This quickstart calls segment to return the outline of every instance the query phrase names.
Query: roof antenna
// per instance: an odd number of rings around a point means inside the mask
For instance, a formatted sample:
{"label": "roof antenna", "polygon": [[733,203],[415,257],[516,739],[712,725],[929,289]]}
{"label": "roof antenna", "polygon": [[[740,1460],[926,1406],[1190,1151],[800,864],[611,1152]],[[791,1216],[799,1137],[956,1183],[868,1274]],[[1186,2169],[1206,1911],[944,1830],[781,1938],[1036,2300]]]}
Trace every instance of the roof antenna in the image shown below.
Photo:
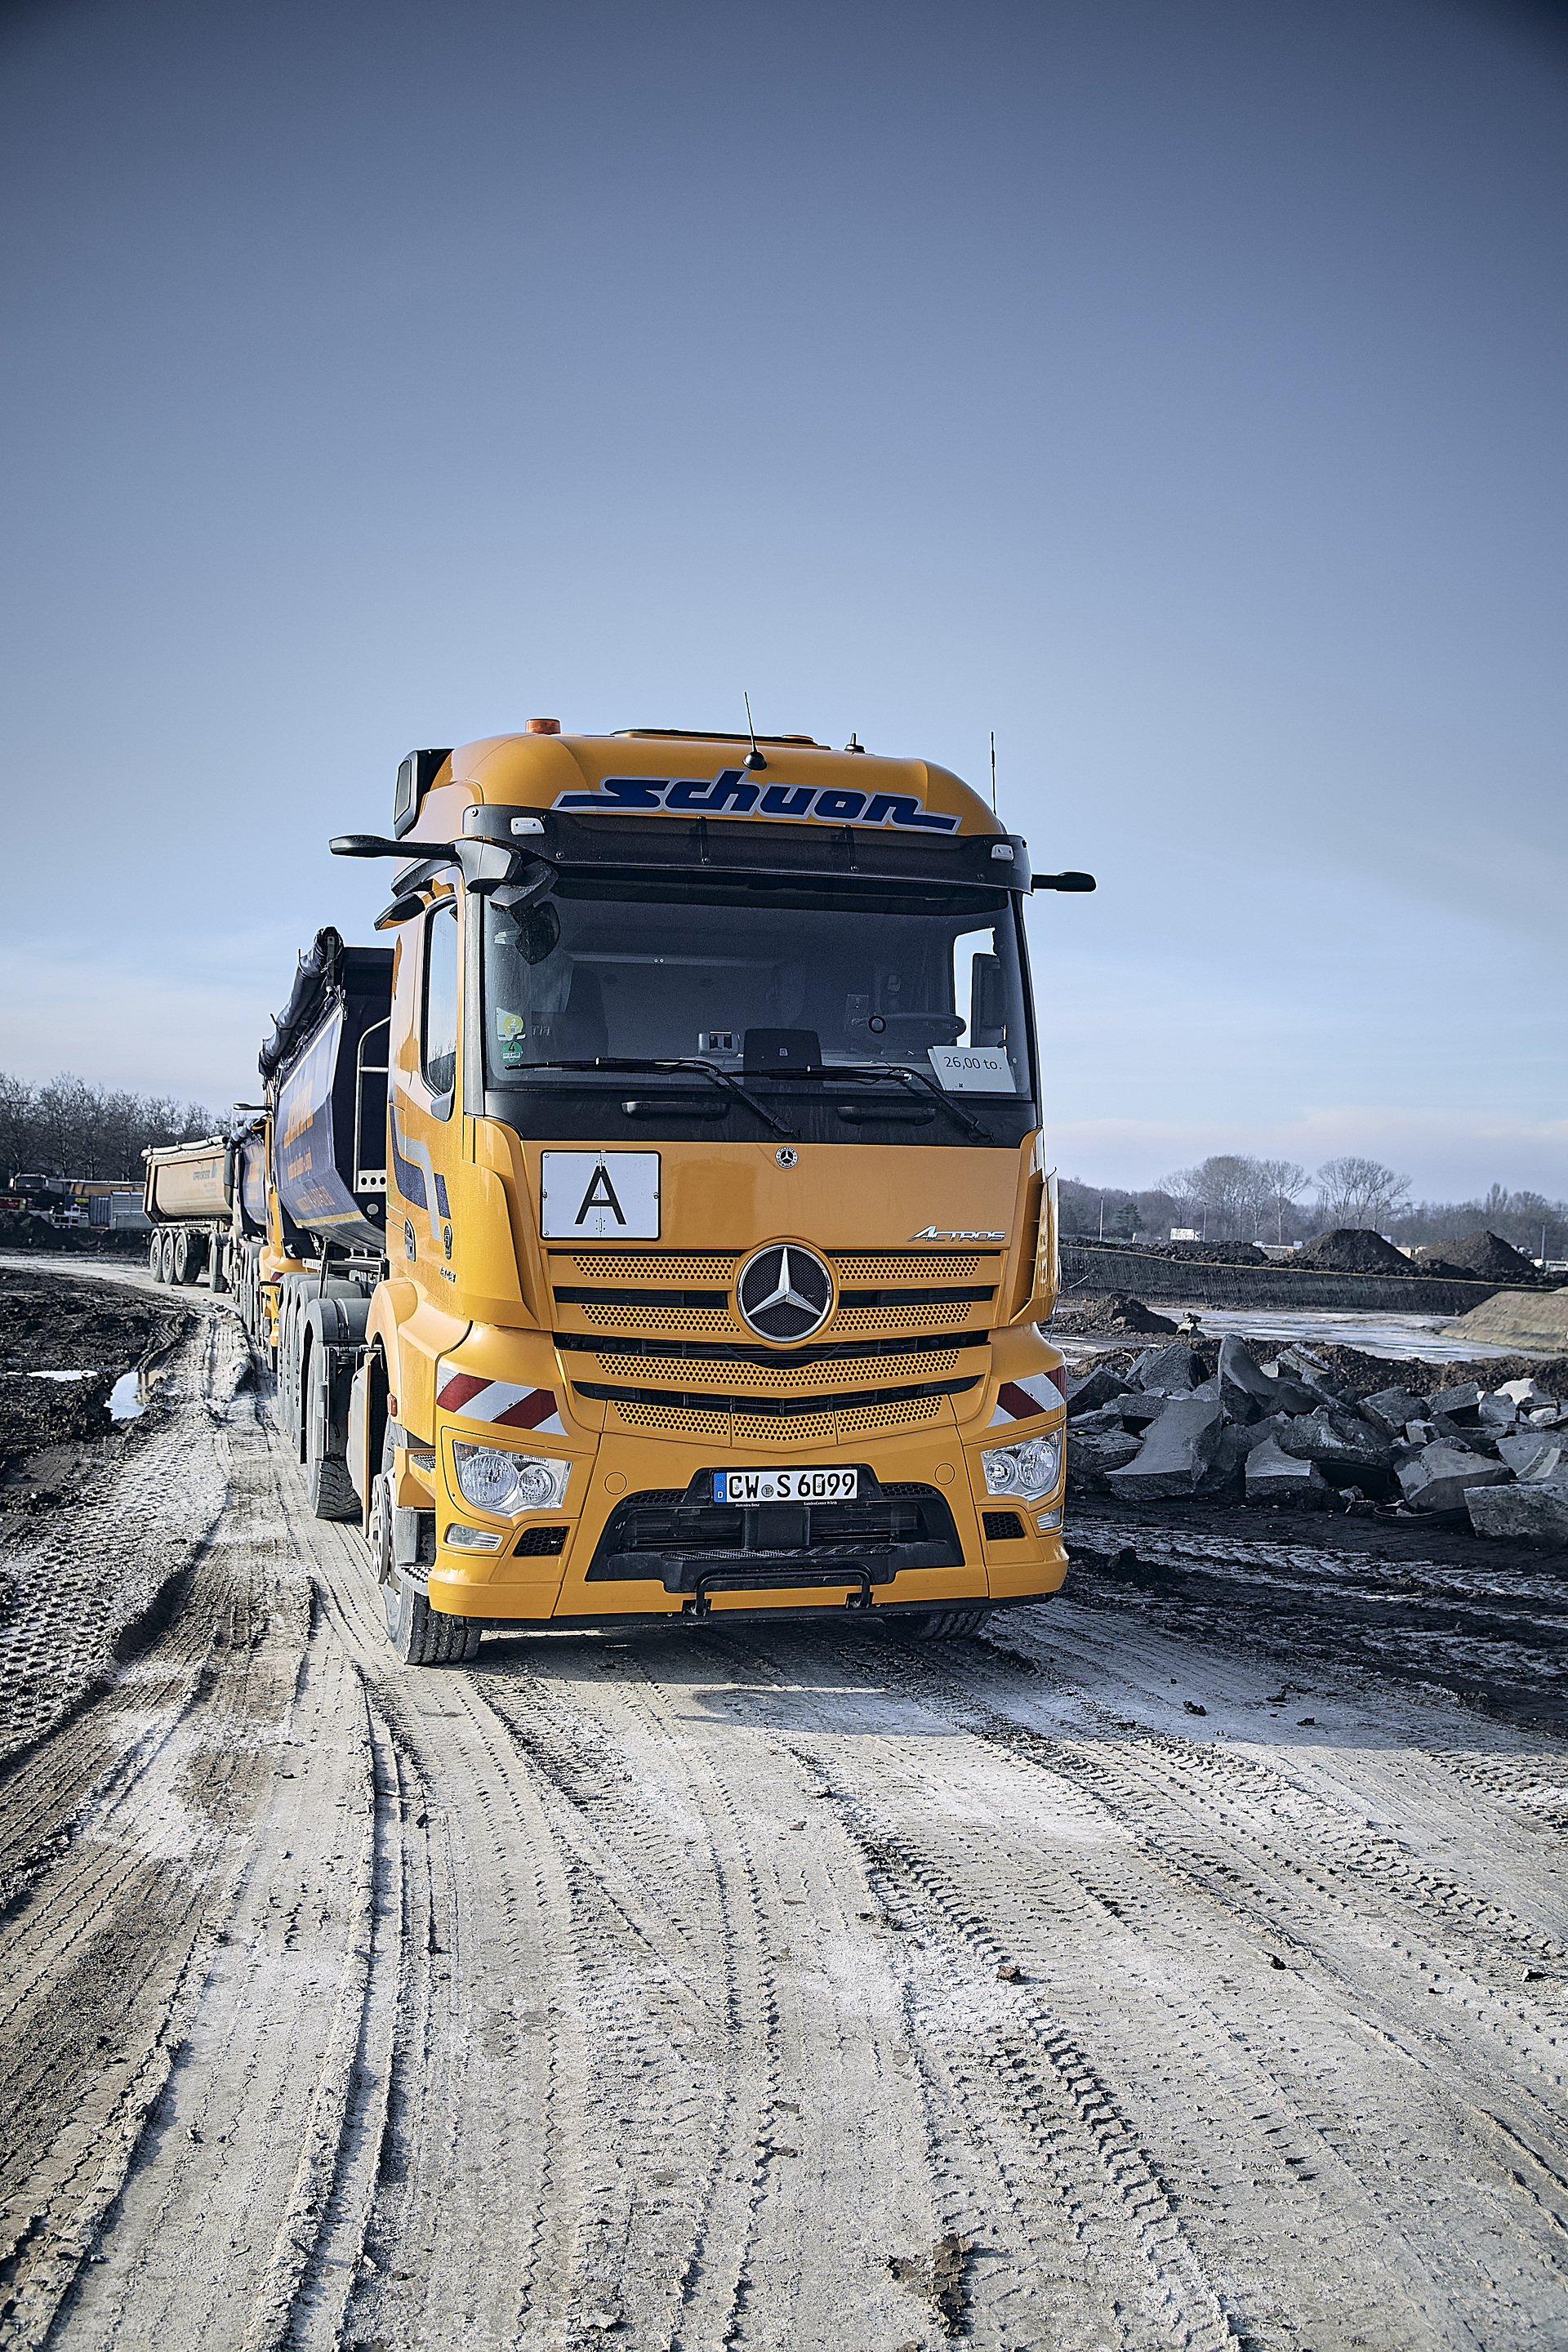
{"label": "roof antenna", "polygon": [[752,748],[742,762],[743,769],[750,771],[765,771],[767,763],[758,746],[747,693],[744,697]]}
{"label": "roof antenna", "polygon": [[996,766],[995,732],[992,730],[990,736],[991,777],[993,814],[996,815]]}

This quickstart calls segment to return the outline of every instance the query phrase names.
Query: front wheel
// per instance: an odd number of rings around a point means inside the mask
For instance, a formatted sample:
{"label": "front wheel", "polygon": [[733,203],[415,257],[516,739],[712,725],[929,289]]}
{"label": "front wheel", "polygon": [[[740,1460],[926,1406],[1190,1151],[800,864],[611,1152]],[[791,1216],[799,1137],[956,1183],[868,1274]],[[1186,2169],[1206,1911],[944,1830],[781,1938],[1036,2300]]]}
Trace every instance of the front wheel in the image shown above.
{"label": "front wheel", "polygon": [[944,1640],[970,1636],[979,1632],[991,1613],[987,1608],[976,1607],[936,1611],[902,1617],[898,1622],[900,1631],[907,1638],[921,1641]]}
{"label": "front wheel", "polygon": [[479,1655],[481,1630],[466,1620],[431,1611],[426,1595],[397,1566],[393,1556],[393,1475],[395,1439],[390,1424],[384,1440],[382,1473],[373,1482],[368,1532],[374,1567],[381,1589],[387,1637],[397,1658],[404,1663],[421,1666],[465,1663]]}
{"label": "front wheel", "polygon": [[481,1630],[466,1620],[433,1611],[425,1593],[395,1565],[390,1580],[382,1586],[387,1636],[396,1655],[403,1663],[418,1665],[437,1665],[468,1662],[479,1654]]}

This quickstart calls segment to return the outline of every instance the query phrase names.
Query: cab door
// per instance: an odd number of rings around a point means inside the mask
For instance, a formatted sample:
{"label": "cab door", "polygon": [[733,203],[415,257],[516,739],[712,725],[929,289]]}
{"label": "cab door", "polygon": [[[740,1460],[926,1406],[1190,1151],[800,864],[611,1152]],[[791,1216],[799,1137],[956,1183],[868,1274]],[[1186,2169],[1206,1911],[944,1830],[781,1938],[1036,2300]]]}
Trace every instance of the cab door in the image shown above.
{"label": "cab door", "polygon": [[451,1193],[461,1148],[462,1118],[458,1106],[459,909],[455,893],[442,895],[405,933],[394,1007],[389,1092],[388,1249],[392,1277],[411,1280],[418,1296],[414,1313],[399,1328],[399,1363],[394,1384],[401,1425],[428,1443],[434,1432],[434,1372],[437,1358],[458,1342],[468,1323],[453,1314]]}

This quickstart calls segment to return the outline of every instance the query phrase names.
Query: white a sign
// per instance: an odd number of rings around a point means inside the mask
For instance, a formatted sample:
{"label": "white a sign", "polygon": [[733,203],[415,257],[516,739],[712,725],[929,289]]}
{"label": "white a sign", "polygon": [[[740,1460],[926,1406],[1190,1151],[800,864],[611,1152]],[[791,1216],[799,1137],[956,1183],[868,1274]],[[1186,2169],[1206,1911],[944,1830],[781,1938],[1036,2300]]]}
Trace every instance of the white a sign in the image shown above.
{"label": "white a sign", "polygon": [[1005,1049],[938,1045],[928,1048],[929,1058],[945,1091],[1016,1092],[1013,1074]]}
{"label": "white a sign", "polygon": [[545,1238],[599,1239],[658,1239],[660,1232],[660,1155],[657,1152],[584,1152],[546,1151],[542,1154],[542,1233]]}

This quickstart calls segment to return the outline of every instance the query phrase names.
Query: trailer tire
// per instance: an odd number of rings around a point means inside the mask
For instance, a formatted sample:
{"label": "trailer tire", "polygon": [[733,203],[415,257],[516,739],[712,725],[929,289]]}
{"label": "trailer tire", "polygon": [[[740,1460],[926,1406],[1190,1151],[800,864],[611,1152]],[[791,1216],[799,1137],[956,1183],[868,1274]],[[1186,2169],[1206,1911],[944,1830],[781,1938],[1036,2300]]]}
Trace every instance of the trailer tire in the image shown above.
{"label": "trailer tire", "polygon": [[361,1504],[349,1477],[345,1461],[321,1455],[310,1450],[306,1467],[307,1494],[313,1517],[321,1520],[359,1520],[362,1515]]}
{"label": "trailer tire", "polygon": [[481,1630],[468,1620],[431,1611],[426,1595],[399,1569],[393,1568],[392,1580],[382,1587],[388,1640],[400,1662],[419,1666],[467,1663],[478,1655]]}
{"label": "trailer tire", "polygon": [[899,1631],[907,1638],[924,1642],[968,1637],[979,1632],[991,1613],[987,1607],[954,1608],[913,1614],[898,1619]]}
{"label": "trailer tire", "polygon": [[164,1286],[174,1282],[175,1235],[173,1228],[165,1227],[162,1233],[159,1273],[158,1278]]}
{"label": "trailer tire", "polygon": [[198,1229],[187,1226],[177,1229],[174,1241],[173,1279],[180,1286],[190,1286],[197,1283],[206,1257],[206,1238]]}
{"label": "trailer tire", "polygon": [[159,1228],[154,1230],[148,1249],[148,1262],[151,1276],[155,1283],[163,1284],[167,1278],[163,1258],[164,1229]]}

